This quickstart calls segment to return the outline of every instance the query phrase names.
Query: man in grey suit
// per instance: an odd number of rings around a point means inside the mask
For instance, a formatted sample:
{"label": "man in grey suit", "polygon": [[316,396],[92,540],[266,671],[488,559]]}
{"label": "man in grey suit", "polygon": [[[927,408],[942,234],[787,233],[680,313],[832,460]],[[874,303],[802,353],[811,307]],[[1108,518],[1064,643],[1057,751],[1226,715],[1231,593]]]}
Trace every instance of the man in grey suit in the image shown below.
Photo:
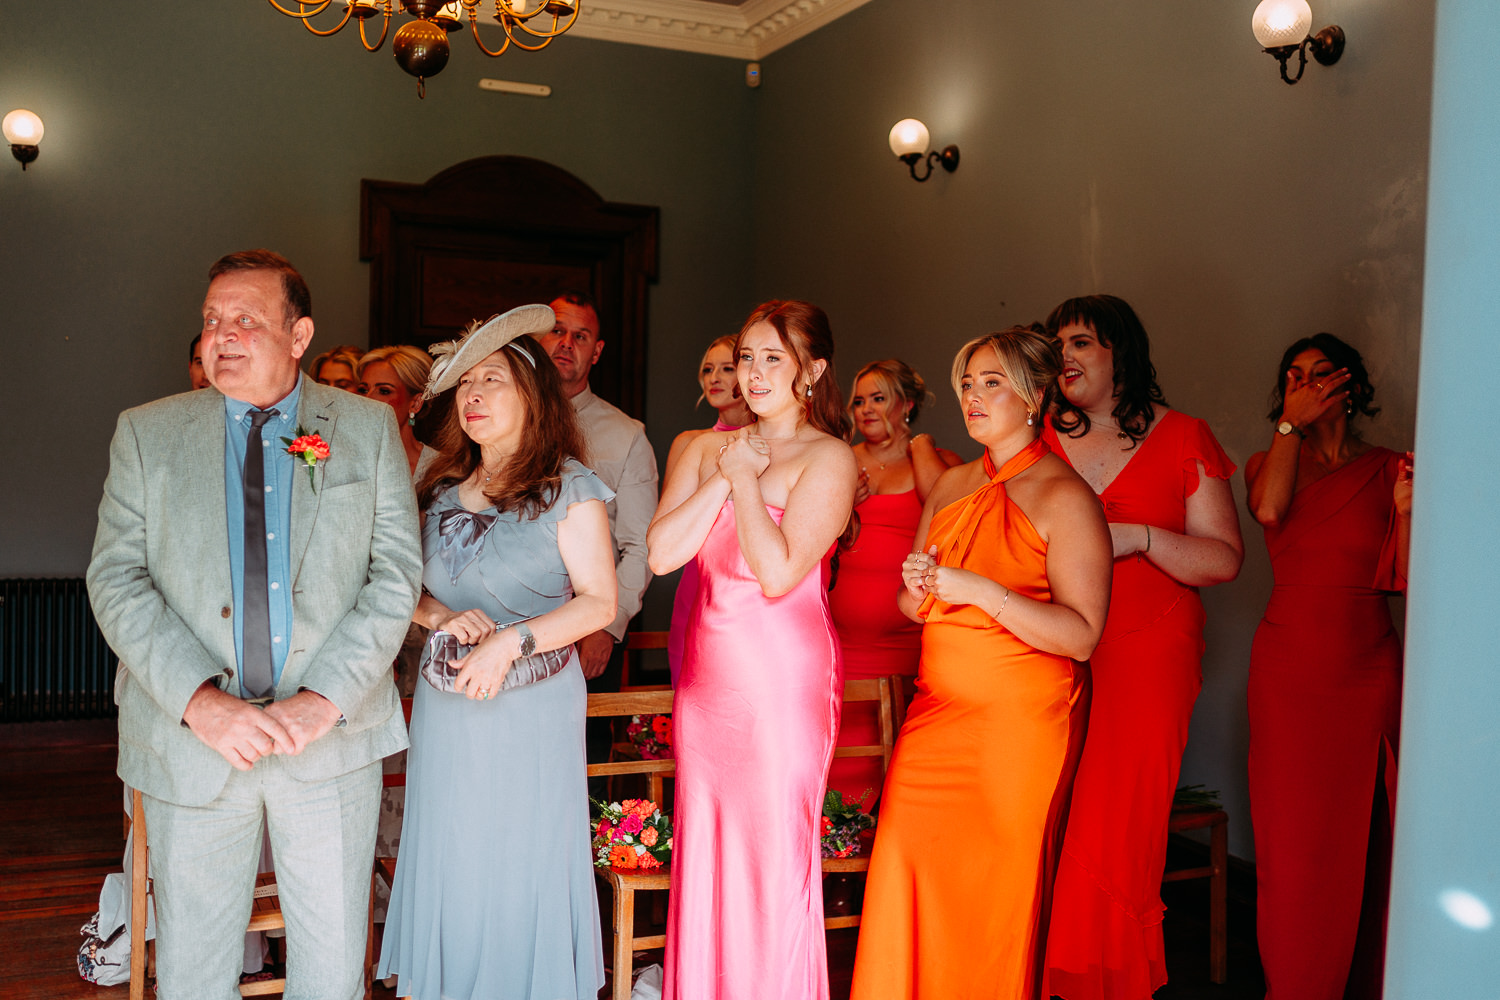
{"label": "man in grey suit", "polygon": [[[298,364],[313,335],[310,297],[303,279],[284,257],[261,250],[228,255],[213,266],[203,310],[202,359],[212,387],[124,411],[114,437],[87,585],[98,622],[122,662],[117,679],[120,777],[144,793],[156,899],[159,996],[164,1000],[234,1000],[263,827],[270,836],[287,928],[288,997],[348,1000],[361,996],[369,885],[381,786],[380,759],[407,744],[390,668],[417,600],[421,568],[417,518],[406,460],[390,407],[301,377]],[[280,442],[307,434],[312,463]]]}

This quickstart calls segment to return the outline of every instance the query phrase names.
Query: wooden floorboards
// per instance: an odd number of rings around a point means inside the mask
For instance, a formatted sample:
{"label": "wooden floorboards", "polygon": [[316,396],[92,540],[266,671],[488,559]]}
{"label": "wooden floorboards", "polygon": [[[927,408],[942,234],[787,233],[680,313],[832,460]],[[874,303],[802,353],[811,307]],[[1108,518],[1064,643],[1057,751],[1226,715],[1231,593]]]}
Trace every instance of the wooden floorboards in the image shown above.
{"label": "wooden floorboards", "polygon": [[[97,988],[78,977],[75,958],[82,940],[78,931],[95,910],[104,874],[121,869],[123,846],[123,797],[115,771],[115,735],[113,722],[0,725],[0,935],[7,960],[0,964],[0,998],[17,1000],[127,1000],[128,987]],[[1208,982],[1206,881],[1167,885],[1165,895],[1169,910],[1164,926],[1171,982],[1156,994],[1158,1000],[1259,1000],[1265,993],[1253,941],[1253,914],[1247,907],[1230,904],[1230,981],[1221,987]],[[829,974],[832,1000],[847,999],[858,930],[829,932]],[[377,988],[377,1000],[392,997],[392,990]]]}

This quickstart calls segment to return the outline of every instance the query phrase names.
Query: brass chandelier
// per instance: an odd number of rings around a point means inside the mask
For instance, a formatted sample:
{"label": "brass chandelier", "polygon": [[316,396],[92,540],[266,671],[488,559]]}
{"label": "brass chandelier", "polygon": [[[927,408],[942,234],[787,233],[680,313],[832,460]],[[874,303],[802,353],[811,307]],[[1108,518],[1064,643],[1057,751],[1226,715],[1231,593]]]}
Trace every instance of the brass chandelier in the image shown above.
{"label": "brass chandelier", "polygon": [[[399,0],[399,7],[414,18],[397,29],[392,40],[392,52],[401,68],[418,79],[418,97],[425,97],[425,77],[437,75],[445,66],[449,57],[448,33],[461,30],[466,16],[477,47],[488,56],[499,57],[513,45],[529,51],[538,51],[572,27],[578,16],[579,0],[492,0],[494,19],[503,29],[507,38],[497,51],[487,48],[478,31],[482,0]],[[379,51],[387,37],[398,0],[345,0],[343,16],[329,28],[316,28],[311,21],[332,6],[335,0],[297,0],[298,11],[290,10],[276,0],[267,0],[279,12],[302,21],[308,32],[325,37],[340,32],[352,19],[358,22],[361,43],[368,52]],[[381,32],[373,44],[368,37],[366,23],[377,16],[381,18]]]}

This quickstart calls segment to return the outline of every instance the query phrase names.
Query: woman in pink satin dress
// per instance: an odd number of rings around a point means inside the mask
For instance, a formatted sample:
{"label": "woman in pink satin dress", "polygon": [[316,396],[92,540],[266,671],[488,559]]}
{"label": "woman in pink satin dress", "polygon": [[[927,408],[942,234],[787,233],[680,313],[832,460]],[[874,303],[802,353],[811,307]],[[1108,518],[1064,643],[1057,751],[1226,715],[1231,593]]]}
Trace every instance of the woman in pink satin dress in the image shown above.
{"label": "woman in pink satin dress", "polygon": [[699,435],[669,474],[648,537],[651,570],[660,575],[693,560],[699,574],[674,701],[674,748],[677,764],[675,834],[663,1000],[827,1000],[828,989],[820,873],[819,827],[823,789],[839,721],[843,667],[828,605],[823,567],[851,512],[858,468],[844,437],[847,420],[832,369],[833,342],[823,310],[801,301],[771,301],[751,312],[736,345],[738,383],[758,423],[734,432]]}
{"label": "woman in pink satin dress", "polygon": [[[690,443],[698,437],[711,432],[729,432],[749,424],[755,419],[740,394],[736,373],[735,347],[738,335],[730,334],[715,339],[709,346],[700,363],[698,379],[702,392],[699,402],[706,400],[716,411],[717,418],[713,427],[686,430],[677,435],[669,449],[663,479],[668,479]],[[668,641],[668,657],[671,681],[675,685],[680,669],[686,624],[697,591],[698,579],[696,564],[690,561],[684,567],[675,594]]]}

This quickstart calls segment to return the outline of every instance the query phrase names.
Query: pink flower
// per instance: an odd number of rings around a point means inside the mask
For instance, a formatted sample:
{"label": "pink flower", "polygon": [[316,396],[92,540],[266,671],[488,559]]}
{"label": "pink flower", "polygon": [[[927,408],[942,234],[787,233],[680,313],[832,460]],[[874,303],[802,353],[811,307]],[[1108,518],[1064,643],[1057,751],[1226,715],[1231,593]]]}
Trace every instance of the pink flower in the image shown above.
{"label": "pink flower", "polygon": [[637,813],[633,812],[624,817],[620,825],[620,829],[627,834],[636,834],[641,832],[643,828],[643,824],[640,816]]}

